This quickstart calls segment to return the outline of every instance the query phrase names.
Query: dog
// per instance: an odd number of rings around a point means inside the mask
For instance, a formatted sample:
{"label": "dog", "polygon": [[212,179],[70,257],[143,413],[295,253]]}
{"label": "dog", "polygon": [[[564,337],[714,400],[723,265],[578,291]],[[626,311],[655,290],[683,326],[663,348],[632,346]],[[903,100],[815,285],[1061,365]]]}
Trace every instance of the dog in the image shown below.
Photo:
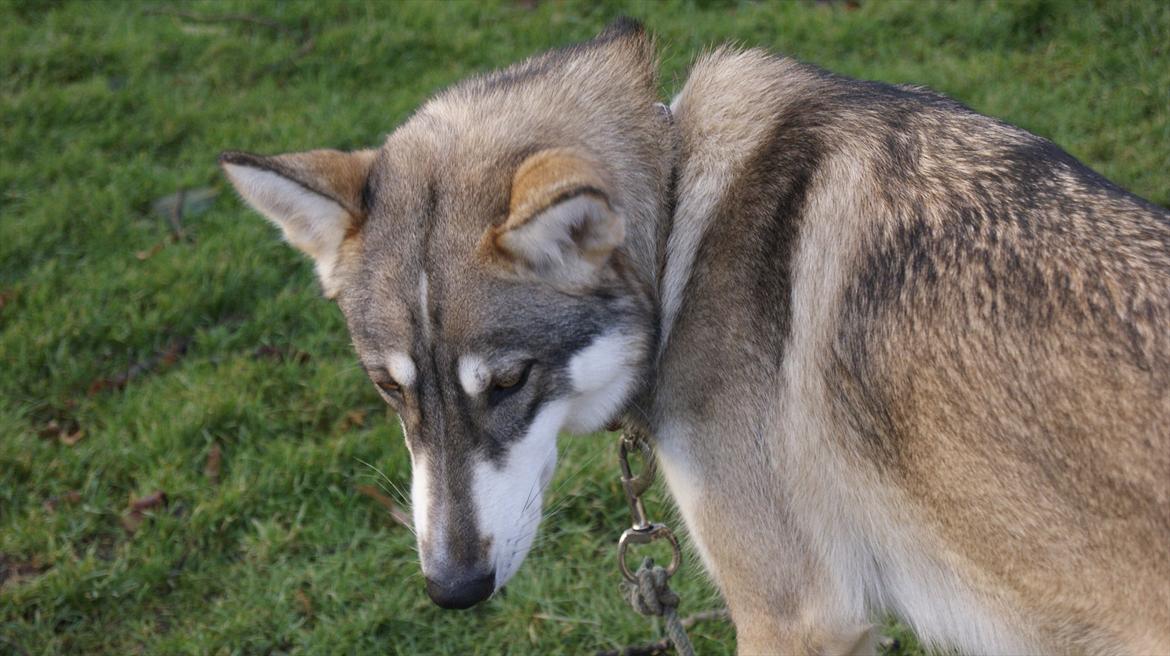
{"label": "dog", "polygon": [[656,46],[642,25],[624,19],[591,40],[460,82],[431,98],[377,148],[352,152],[321,150],[271,156],[225,151],[219,163],[243,198],[313,260],[325,295],[339,302],[363,369],[399,416],[411,458],[413,511],[427,593],[442,608],[466,608],[487,598],[515,573],[531,545],[555,461],[557,432],[593,433],[617,418],[652,435],[661,468],[702,561],[729,605],[740,653],[854,653],[874,650],[874,616],[897,614],[930,646],[980,653],[1170,653],[1170,213],[1117,187],[1051,143],[925,89],[853,80],[759,50],[722,47],[700,57],[670,107],[659,104]]}

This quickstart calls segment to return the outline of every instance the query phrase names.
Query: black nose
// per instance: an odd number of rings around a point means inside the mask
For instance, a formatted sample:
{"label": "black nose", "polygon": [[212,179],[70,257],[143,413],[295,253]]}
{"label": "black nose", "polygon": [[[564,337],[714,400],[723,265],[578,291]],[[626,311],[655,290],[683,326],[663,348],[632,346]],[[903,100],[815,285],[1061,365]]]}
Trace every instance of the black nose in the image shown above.
{"label": "black nose", "polygon": [[465,579],[438,579],[426,578],[426,588],[428,596],[439,606],[446,609],[466,609],[488,598],[493,593],[495,580],[494,571],[480,577]]}

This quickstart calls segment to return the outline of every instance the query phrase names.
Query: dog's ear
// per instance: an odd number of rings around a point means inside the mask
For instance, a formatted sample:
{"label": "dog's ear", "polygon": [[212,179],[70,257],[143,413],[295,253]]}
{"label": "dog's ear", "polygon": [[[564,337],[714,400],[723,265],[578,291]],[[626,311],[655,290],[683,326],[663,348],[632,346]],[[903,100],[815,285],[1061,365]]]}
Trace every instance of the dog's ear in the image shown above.
{"label": "dog's ear", "polygon": [[222,153],[218,161],[229,179],[240,194],[250,205],[280,228],[289,243],[312,258],[325,295],[331,299],[339,291],[341,283],[338,268],[343,242],[358,231],[365,218],[363,191],[377,150],[346,152],[331,150],[315,150],[267,157],[232,151]]}
{"label": "dog's ear", "polygon": [[613,252],[624,241],[625,229],[623,218],[614,210],[603,169],[589,157],[571,149],[549,149],[534,154],[523,162],[513,177],[508,217],[502,224],[489,228],[480,245],[482,254],[523,276],[542,279],[567,290],[581,289],[594,280]]}

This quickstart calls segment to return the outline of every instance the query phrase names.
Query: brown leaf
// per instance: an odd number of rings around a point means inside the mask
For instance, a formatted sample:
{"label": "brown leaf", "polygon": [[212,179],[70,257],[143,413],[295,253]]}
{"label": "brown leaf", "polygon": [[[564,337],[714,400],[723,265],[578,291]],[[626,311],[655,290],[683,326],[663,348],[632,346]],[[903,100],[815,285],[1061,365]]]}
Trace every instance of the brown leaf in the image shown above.
{"label": "brown leaf", "polygon": [[304,589],[297,589],[295,593],[295,598],[298,612],[304,617],[309,618],[313,616],[313,607],[311,599]]}
{"label": "brown leaf", "polygon": [[93,396],[108,389],[121,389],[120,385],[115,381],[107,378],[100,378],[92,381],[87,390],[88,396]]}
{"label": "brown leaf", "polygon": [[131,511],[144,511],[167,505],[167,497],[165,493],[159,489],[147,495],[132,501],[130,507]]}
{"label": "brown leaf", "polygon": [[214,484],[218,484],[220,479],[222,460],[222,450],[218,443],[213,443],[207,457],[204,469],[204,475]]}
{"label": "brown leaf", "polygon": [[84,431],[80,427],[76,420],[68,417],[51,418],[44,426],[37,431],[38,436],[45,439],[57,439],[67,445],[71,446],[77,443],[84,435]]}
{"label": "brown leaf", "polygon": [[341,430],[345,431],[350,429],[364,426],[365,424],[367,413],[366,409],[356,409],[347,413],[343,418],[341,425]]}
{"label": "brown leaf", "polygon": [[121,524],[123,528],[127,533],[134,534],[138,529],[145,518],[143,514],[135,512],[131,512],[130,514],[126,515],[121,518]]}
{"label": "brown leaf", "polygon": [[17,298],[17,292],[13,289],[4,289],[0,291],[0,311],[9,303]]}
{"label": "brown leaf", "polygon": [[60,442],[68,446],[73,446],[79,442],[85,435],[85,431],[79,427],[68,433],[62,432],[58,438]]}
{"label": "brown leaf", "polygon": [[412,523],[410,517],[389,497],[383,493],[377,486],[366,484],[361,484],[356,488],[359,493],[377,502],[385,508],[396,522],[408,528],[412,527]]}
{"label": "brown leaf", "polygon": [[157,490],[145,496],[131,501],[129,513],[123,517],[121,522],[124,529],[129,533],[134,533],[140,526],[146,517],[146,511],[165,506],[167,503],[167,496],[162,490]]}
{"label": "brown leaf", "polygon": [[135,252],[135,257],[140,261],[144,261],[151,258],[163,249],[165,245],[165,242],[158,242],[148,249]]}
{"label": "brown leaf", "polygon": [[60,424],[57,419],[50,419],[38,432],[38,436],[42,438],[53,438],[59,436],[62,431]]}

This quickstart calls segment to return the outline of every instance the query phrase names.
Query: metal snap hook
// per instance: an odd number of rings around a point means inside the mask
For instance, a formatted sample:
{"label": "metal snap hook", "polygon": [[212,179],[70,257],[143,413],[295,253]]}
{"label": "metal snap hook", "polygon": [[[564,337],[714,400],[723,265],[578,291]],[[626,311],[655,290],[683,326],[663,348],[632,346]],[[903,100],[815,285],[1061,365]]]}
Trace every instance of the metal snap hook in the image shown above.
{"label": "metal snap hook", "polygon": [[666,568],[667,576],[672,576],[678,569],[681,563],[681,548],[677,538],[669,528],[662,524],[649,524],[646,529],[634,528],[625,529],[619,538],[618,549],[619,567],[622,574],[627,581],[636,582],[635,574],[630,570],[627,560],[627,553],[631,544],[639,545],[651,543],[661,539],[666,539],[671,545],[672,553],[670,562]]}

